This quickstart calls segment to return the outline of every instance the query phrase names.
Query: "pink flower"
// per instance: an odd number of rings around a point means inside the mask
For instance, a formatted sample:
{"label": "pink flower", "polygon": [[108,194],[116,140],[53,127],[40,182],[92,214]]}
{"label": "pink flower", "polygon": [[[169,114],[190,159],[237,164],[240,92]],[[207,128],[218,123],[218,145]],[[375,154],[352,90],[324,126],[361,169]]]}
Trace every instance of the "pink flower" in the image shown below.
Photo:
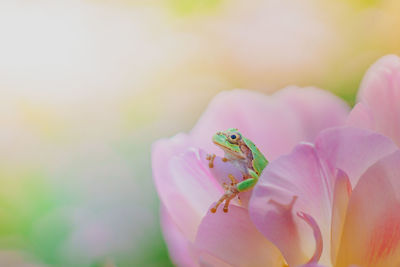
{"label": "pink flower", "polygon": [[377,61],[367,72],[363,80],[359,91],[358,98],[359,102],[352,111],[348,120],[348,124],[376,131],[391,138],[400,147],[400,58],[394,55],[388,55]]}
{"label": "pink flower", "polygon": [[359,102],[348,118],[348,126],[329,129],[320,133],[313,144],[300,144],[289,154],[281,157],[273,162],[264,170],[256,187],[253,191],[249,206],[250,217],[260,231],[277,246],[290,266],[296,266],[306,262],[313,257],[313,262],[338,267],[352,265],[378,267],[400,266],[400,151],[397,147],[400,143],[400,59],[395,56],[388,56],[383,58],[370,68],[363,81],[359,94]]}
{"label": "pink flower", "polygon": [[297,143],[303,141],[312,142],[320,131],[326,128],[344,124],[349,109],[341,100],[327,92],[311,88],[302,89],[291,87],[283,90],[271,96],[240,90],[222,93],[215,97],[190,134],[180,134],[170,139],[160,140],[153,145],[152,160],[154,181],[162,204],[161,211],[161,222],[165,238],[173,261],[180,266],[282,266],[286,264],[282,254],[275,245],[259,232],[251,220],[247,207],[251,192],[242,194],[242,206],[235,201],[230,204],[228,213],[223,213],[221,208],[214,214],[209,212],[211,206],[223,193],[222,182],[227,179],[227,174],[231,173],[240,178],[238,170],[229,163],[223,163],[219,157],[216,158],[214,168],[210,169],[206,160],[206,153],[223,154],[210,140],[215,132],[233,127],[239,128],[244,135],[253,141],[270,161],[290,152]]}

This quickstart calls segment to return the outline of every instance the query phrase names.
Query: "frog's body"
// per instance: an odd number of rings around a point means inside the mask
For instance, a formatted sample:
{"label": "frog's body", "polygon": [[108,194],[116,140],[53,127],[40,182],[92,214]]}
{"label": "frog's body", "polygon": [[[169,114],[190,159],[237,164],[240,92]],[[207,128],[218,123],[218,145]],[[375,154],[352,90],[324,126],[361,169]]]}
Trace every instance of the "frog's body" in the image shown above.
{"label": "frog's body", "polygon": [[[224,211],[227,212],[228,210],[229,201],[235,197],[239,193],[252,189],[255,185],[264,168],[267,166],[268,162],[262,153],[258,149],[252,141],[242,136],[242,134],[236,129],[229,129],[226,131],[216,133],[213,137],[213,142],[221,148],[225,153],[225,160],[231,162],[235,167],[239,169],[243,176],[243,181],[238,183],[234,177],[230,175],[229,177],[232,181],[231,186],[225,186],[226,192],[217,203],[215,207],[210,211],[215,212],[218,206],[224,201],[225,201]],[[216,156],[212,156],[208,158],[212,161]]]}

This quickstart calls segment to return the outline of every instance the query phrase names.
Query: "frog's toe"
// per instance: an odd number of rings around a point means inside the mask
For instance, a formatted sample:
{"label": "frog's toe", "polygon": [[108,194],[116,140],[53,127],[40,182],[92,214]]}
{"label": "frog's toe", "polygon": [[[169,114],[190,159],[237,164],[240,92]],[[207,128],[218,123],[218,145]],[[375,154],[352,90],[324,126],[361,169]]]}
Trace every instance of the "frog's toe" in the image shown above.
{"label": "frog's toe", "polygon": [[231,200],[231,198],[227,198],[229,199],[226,199],[223,210],[226,214],[228,211],[229,204]]}
{"label": "frog's toe", "polygon": [[238,182],[238,181],[232,174],[228,174],[228,178],[231,180],[231,184],[232,186],[237,184]]}
{"label": "frog's toe", "polygon": [[209,168],[213,168],[214,166],[214,162],[216,155],[214,154],[207,154],[206,159],[207,160],[209,161]]}

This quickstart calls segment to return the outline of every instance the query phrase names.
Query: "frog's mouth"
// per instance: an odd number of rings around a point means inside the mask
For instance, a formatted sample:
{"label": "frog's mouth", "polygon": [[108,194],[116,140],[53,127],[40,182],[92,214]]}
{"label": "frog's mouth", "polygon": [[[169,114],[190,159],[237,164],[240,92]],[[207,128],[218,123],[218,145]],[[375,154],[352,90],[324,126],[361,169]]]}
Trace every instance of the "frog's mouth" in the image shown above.
{"label": "frog's mouth", "polygon": [[239,159],[244,159],[245,157],[242,152],[239,146],[238,145],[229,143],[230,142],[226,140],[225,136],[219,135],[215,135],[213,138],[213,143],[220,147],[225,152]]}
{"label": "frog's mouth", "polygon": [[223,151],[224,149],[224,152],[237,158],[238,159],[245,159],[245,157],[242,152],[236,152],[236,151],[223,146],[217,143],[214,144],[217,144]]}

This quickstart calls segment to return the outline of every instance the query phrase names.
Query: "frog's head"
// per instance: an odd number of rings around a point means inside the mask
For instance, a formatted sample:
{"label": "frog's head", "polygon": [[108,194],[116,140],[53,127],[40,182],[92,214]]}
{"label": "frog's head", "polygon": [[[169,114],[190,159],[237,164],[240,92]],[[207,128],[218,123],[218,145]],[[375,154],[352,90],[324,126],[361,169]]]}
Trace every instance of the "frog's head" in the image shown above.
{"label": "frog's head", "polygon": [[238,158],[245,158],[246,156],[241,150],[239,145],[242,138],[242,136],[238,129],[232,128],[222,132],[218,132],[214,135],[212,139],[214,144],[218,145],[220,148],[224,150],[224,152],[229,154]]}

